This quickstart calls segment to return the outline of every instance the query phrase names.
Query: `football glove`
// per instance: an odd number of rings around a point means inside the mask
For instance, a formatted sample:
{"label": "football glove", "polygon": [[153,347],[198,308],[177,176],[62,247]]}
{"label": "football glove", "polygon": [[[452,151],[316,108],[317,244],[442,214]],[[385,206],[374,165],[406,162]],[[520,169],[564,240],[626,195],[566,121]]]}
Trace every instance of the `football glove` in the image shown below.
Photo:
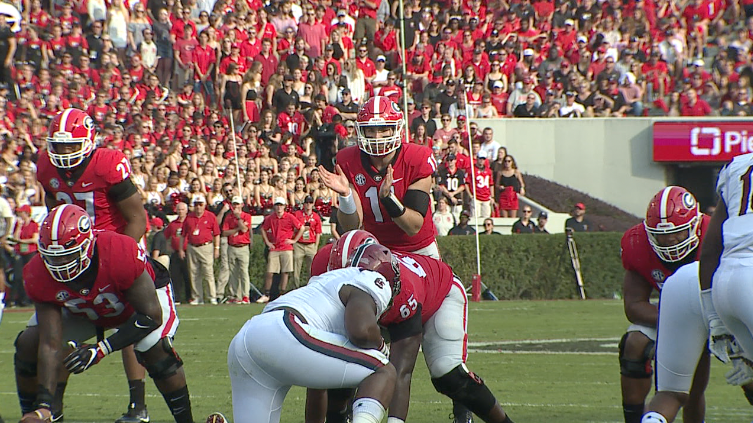
{"label": "football glove", "polygon": [[703,313],[708,324],[710,336],[709,343],[709,350],[715,357],[724,363],[729,362],[729,356],[728,352],[731,348],[731,343],[734,338],[724,324],[718,315],[714,307],[712,299],[712,289],[702,290],[700,295]]}
{"label": "football glove", "polygon": [[742,386],[747,384],[753,382],[753,362],[744,356],[744,352],[735,339],[730,342],[730,348],[727,352],[732,363],[733,369],[727,372],[725,376],[728,384],[735,386]]}
{"label": "football glove", "polygon": [[21,418],[20,423],[37,423],[52,422],[52,414],[50,410],[45,408],[41,408],[32,412],[24,414]]}
{"label": "football glove", "polygon": [[96,364],[107,355],[106,349],[100,348],[99,344],[92,345],[88,344],[83,344],[79,346],[73,341],[69,341],[69,346],[75,350],[64,359],[64,365],[68,371],[75,374],[79,374]]}
{"label": "football glove", "polygon": [[384,339],[382,339],[380,347],[378,349],[381,353],[385,355],[385,357],[389,358],[390,354],[389,345],[385,343]]}

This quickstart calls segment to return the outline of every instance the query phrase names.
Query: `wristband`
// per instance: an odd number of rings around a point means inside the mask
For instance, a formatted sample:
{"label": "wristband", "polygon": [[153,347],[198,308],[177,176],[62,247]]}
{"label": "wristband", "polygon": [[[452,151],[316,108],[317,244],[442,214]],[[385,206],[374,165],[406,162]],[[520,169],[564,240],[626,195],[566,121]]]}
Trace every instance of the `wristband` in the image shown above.
{"label": "wristband", "polygon": [[388,417],[387,423],[405,423],[404,420],[401,419],[396,417]]}
{"label": "wristband", "polygon": [[390,217],[395,218],[402,216],[406,212],[406,207],[397,199],[395,195],[391,192],[387,197],[380,198],[380,201],[387,211]]}
{"label": "wristband", "polygon": [[40,384],[38,387],[38,390],[35,403],[34,404],[34,408],[37,409],[43,408],[47,409],[51,409],[51,405],[53,401],[53,395],[45,387]]}
{"label": "wristband", "polygon": [[349,194],[346,196],[339,195],[339,208],[338,210],[347,215],[351,215],[357,213],[357,207],[353,195],[353,190],[350,190]]}

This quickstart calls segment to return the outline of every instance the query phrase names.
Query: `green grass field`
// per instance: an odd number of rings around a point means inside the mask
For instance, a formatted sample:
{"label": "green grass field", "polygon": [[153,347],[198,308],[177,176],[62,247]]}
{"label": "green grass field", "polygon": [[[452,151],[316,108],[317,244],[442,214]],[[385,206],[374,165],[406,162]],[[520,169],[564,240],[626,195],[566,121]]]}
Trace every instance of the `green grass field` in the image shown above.
{"label": "green grass field", "polygon": [[[620,301],[514,301],[473,303],[471,307],[469,330],[470,348],[469,367],[484,379],[516,422],[556,423],[589,422],[622,422],[616,344],[627,325]],[[184,360],[196,421],[200,422],[211,412],[220,411],[232,417],[230,384],[226,367],[227,346],[236,332],[249,317],[260,311],[261,307],[253,306],[180,306],[178,311],[181,322],[174,345]],[[111,422],[124,411],[127,401],[127,388],[119,355],[108,358],[82,375],[71,377],[66,396],[65,422]],[[13,341],[28,319],[30,312],[12,310],[4,315],[0,331],[0,412],[9,423],[19,417],[12,366]],[[715,362],[712,368],[712,380],[707,391],[707,423],[751,422],[753,411],[738,388],[727,386],[724,381],[725,366]],[[409,423],[449,423],[450,401],[434,391],[421,357],[414,378]],[[295,388],[290,391],[284,406],[282,423],[303,423],[304,389]],[[172,422],[169,411],[153,384],[147,380],[147,400],[153,422]]]}

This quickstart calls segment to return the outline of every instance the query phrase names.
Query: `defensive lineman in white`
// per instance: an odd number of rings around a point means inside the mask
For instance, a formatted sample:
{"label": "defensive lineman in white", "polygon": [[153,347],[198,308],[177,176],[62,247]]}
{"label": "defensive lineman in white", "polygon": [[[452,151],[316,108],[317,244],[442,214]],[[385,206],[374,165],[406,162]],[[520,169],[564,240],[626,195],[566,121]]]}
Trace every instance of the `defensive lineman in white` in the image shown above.
{"label": "defensive lineman in white", "polygon": [[[703,312],[709,327],[711,352],[723,361],[728,360],[730,355],[742,354],[748,360],[752,359],[753,345],[753,286],[750,282],[753,278],[753,213],[751,193],[753,170],[753,154],[744,154],[736,157],[721,170],[717,182],[718,204],[709,224],[703,245],[700,259],[699,274]],[[753,392],[743,387],[746,397],[753,405]]]}
{"label": "defensive lineman in white", "polygon": [[262,313],[249,320],[231,342],[228,354],[228,365],[232,385],[234,422],[239,423],[279,423],[282,404],[289,389],[292,385],[323,389],[359,387],[353,407],[353,423],[379,423],[384,416],[386,406],[390,403],[395,383],[395,369],[389,362],[386,348],[377,323],[379,317],[390,307],[392,298],[400,290],[399,269],[390,251],[381,245],[373,244],[368,246],[357,266],[328,272],[312,279],[307,286],[291,292],[268,304]]}

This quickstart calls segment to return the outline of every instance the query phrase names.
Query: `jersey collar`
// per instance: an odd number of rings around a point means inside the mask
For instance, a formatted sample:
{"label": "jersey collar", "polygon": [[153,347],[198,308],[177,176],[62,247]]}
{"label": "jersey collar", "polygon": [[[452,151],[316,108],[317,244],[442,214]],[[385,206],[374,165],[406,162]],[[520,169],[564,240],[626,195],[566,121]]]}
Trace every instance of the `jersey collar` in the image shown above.
{"label": "jersey collar", "polygon": [[[380,182],[386,176],[387,168],[380,172],[374,167],[369,158],[370,156],[362,151],[359,150],[360,153],[361,163],[367,174],[372,177],[375,181]],[[393,171],[396,163],[402,152],[402,145],[394,152],[396,152],[389,164],[393,166]]]}

